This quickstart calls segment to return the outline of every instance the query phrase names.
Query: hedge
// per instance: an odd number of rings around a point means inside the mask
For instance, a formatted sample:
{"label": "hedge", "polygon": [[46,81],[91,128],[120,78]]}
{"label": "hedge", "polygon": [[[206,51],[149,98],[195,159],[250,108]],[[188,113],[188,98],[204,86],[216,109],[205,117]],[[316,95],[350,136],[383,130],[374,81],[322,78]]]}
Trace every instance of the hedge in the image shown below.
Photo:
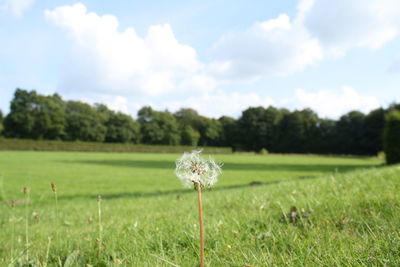
{"label": "hedge", "polygon": [[[190,151],[194,149],[198,149],[198,147],[188,146],[178,146],[156,145],[129,144],[115,143],[82,142],[58,141],[19,139],[0,138],[0,150],[23,151],[71,151],[94,152],[125,152],[162,153],[181,153],[185,151]],[[232,153],[232,149],[229,147],[204,147],[203,149],[204,153],[215,154],[228,154]]]}

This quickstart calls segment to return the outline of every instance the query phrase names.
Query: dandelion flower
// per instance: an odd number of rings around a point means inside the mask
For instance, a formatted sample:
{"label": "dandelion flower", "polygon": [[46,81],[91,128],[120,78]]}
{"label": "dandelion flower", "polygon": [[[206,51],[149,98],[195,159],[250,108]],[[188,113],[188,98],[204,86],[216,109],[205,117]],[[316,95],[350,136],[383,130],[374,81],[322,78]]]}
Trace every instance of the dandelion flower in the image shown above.
{"label": "dandelion flower", "polygon": [[218,177],[222,172],[221,166],[214,161],[211,157],[207,160],[200,155],[202,151],[200,150],[195,150],[190,153],[185,152],[181,158],[176,161],[176,168],[175,173],[177,177],[181,180],[184,186],[189,187],[193,186],[193,184],[198,184],[202,187],[209,187],[216,183]]}
{"label": "dandelion flower", "polygon": [[189,153],[185,152],[181,158],[176,161],[176,166],[175,173],[182,182],[184,186],[189,187],[194,186],[198,194],[198,200],[200,235],[200,267],[204,267],[204,230],[203,217],[202,200],[202,196],[201,192],[203,187],[209,187],[216,183],[218,175],[222,173],[221,166],[214,161],[211,157],[208,160],[200,156],[201,150],[196,150]]}

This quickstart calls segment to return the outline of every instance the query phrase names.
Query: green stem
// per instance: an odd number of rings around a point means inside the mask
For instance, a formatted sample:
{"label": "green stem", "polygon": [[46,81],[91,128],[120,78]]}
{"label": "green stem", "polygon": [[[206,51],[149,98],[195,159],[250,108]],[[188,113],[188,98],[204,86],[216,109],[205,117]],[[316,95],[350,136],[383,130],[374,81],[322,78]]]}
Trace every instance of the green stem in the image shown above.
{"label": "green stem", "polygon": [[101,197],[99,194],[97,198],[98,208],[98,222],[99,232],[99,236],[98,245],[99,243],[98,250],[99,256],[101,255],[102,241],[102,228],[101,211]]}
{"label": "green stem", "polygon": [[55,205],[55,226],[56,236],[57,240],[56,238],[56,243],[60,242],[59,241],[59,230],[60,222],[58,208],[58,195],[56,191],[54,191]]}
{"label": "green stem", "polygon": [[198,203],[199,215],[200,233],[200,267],[204,267],[204,234],[203,217],[202,202],[201,187],[199,183],[196,183],[196,190],[198,193]]}
{"label": "green stem", "polygon": [[25,229],[25,238],[26,254],[26,258],[27,264],[29,261],[29,212],[28,208],[29,196],[29,192],[26,191],[25,194],[25,214],[26,218]]}
{"label": "green stem", "polygon": [[[15,228],[15,224],[14,226],[15,221],[14,208],[12,205],[11,220],[11,226],[12,224],[11,234],[11,239],[12,237],[11,244],[11,261],[12,263],[14,259],[13,255],[14,257],[14,242]],[[15,204],[11,204],[13,205]]]}

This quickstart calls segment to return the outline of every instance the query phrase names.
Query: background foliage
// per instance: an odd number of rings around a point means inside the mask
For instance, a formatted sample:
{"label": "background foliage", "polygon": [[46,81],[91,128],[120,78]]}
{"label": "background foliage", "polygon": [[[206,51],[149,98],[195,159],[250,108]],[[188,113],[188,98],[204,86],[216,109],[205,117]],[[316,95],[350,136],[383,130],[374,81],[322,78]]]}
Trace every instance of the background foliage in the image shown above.
{"label": "background foliage", "polygon": [[383,130],[385,126],[385,115],[391,110],[400,110],[400,104],[393,104],[386,109],[380,108],[373,110],[367,114],[357,111],[352,111],[342,116],[337,120],[321,118],[311,109],[295,110],[280,109],[270,106],[266,108],[262,107],[251,107],[243,111],[239,119],[223,116],[218,119],[204,117],[193,109],[183,108],[174,113],[167,111],[157,111],[148,106],[140,109],[135,120],[129,115],[113,111],[103,104],[91,105],[77,101],[66,101],[56,94],[48,96],[41,95],[36,92],[17,89],[11,102],[10,111],[5,117],[0,113],[0,130],[6,138],[16,138],[40,140],[58,140],[160,145],[174,145],[230,147],[235,151],[259,151],[263,149],[273,153],[301,153],[375,155],[383,149]]}
{"label": "background foliage", "polygon": [[396,110],[392,110],[387,114],[386,119],[386,125],[384,131],[384,142],[386,158],[388,164],[400,163],[400,112]]}

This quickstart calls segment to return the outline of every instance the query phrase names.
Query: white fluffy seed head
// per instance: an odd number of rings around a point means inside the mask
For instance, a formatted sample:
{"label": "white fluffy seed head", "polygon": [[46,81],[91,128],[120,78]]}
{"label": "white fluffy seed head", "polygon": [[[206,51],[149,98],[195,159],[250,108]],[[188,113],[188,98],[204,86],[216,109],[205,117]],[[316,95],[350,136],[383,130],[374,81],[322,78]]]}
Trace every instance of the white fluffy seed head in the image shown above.
{"label": "white fluffy seed head", "polygon": [[183,155],[183,156],[176,161],[176,166],[175,173],[177,177],[181,180],[184,186],[190,187],[197,183],[202,187],[209,187],[216,183],[218,177],[222,172],[221,165],[217,164],[211,157],[208,160],[201,157],[201,150],[195,150],[190,153],[186,152]]}

